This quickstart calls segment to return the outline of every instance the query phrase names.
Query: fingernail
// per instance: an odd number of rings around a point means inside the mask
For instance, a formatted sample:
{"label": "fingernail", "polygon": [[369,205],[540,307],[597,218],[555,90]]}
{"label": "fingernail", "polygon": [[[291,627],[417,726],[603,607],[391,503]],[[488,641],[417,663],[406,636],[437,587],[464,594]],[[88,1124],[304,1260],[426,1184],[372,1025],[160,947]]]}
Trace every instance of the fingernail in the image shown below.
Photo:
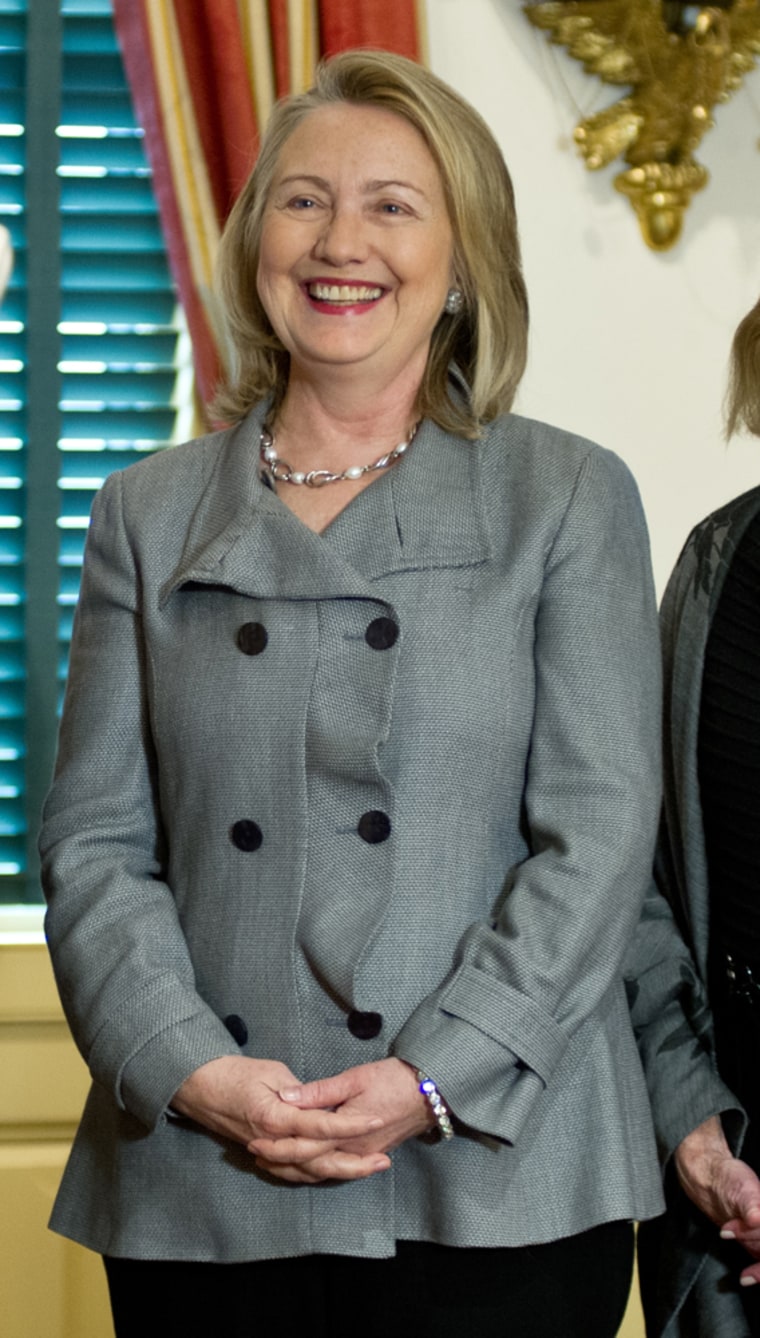
{"label": "fingernail", "polygon": [[752,1276],[745,1277],[740,1277],[740,1285],[743,1287],[751,1287],[756,1285],[756,1279]]}
{"label": "fingernail", "polygon": [[285,1101],[296,1102],[301,1098],[301,1089],[297,1088],[291,1089],[281,1090],[279,1094],[280,1098]]}
{"label": "fingernail", "polygon": [[729,1229],[725,1228],[720,1230],[720,1235],[721,1239],[728,1240],[735,1240],[736,1238],[735,1233]]}

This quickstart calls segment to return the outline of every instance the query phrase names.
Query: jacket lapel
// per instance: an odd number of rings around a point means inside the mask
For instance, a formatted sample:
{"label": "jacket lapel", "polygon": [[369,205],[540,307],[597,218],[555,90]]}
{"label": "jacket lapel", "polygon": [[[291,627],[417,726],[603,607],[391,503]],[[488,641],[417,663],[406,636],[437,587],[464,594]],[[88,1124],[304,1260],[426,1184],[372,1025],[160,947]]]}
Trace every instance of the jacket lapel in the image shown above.
{"label": "jacket lapel", "polygon": [[429,422],[423,423],[407,456],[355,498],[321,536],[312,532],[260,479],[258,458],[259,434],[267,408],[262,404],[223,439],[190,522],[180,562],[160,591],[162,603],[186,582],[224,585],[250,597],[279,599],[378,598],[372,583],[389,572],[468,565],[485,561],[491,552],[481,495],[478,446],[446,434]]}
{"label": "jacket lapel", "polygon": [[348,506],[321,537],[355,569],[371,582],[396,571],[466,566],[486,561],[491,551],[480,487],[480,457],[478,445],[447,434],[429,421],[423,422],[407,455],[385,475],[375,481]]}

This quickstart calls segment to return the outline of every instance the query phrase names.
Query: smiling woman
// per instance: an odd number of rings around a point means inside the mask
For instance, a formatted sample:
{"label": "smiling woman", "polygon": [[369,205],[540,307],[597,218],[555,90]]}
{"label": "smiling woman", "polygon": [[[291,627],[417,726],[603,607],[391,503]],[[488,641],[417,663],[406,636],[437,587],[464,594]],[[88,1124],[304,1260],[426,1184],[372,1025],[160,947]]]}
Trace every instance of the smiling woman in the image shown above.
{"label": "smiling woman", "polygon": [[314,90],[279,105],[223,240],[223,284],[238,367],[218,401],[236,425],[111,477],[94,505],[54,787],[42,836],[49,939],[63,1001],[95,1081],[53,1217],[55,1227],[105,1254],[118,1338],[146,1332],[145,1294],[151,1294],[151,1331],[250,1336],[252,1324],[284,1334],[349,1335],[435,1331],[439,1336],[613,1338],[625,1305],[633,1258],[630,1220],[656,1214],[661,1202],[652,1130],[618,965],[648,877],[657,811],[658,648],[646,539],[636,489],[621,463],[597,446],[508,413],[525,361],[527,316],[511,181],[483,120],[435,77],[400,57],[357,51],[322,67]]}
{"label": "smiling woman", "polygon": [[[321,400],[325,380],[365,408],[371,404],[380,435],[411,430],[418,387],[423,379],[433,332],[442,316],[448,291],[455,283],[452,231],[439,170],[419,131],[393,112],[345,103],[316,109],[303,119],[282,149],[263,216],[258,268],[258,293],[271,325],[290,358],[288,388],[279,414],[281,439],[297,435],[297,424],[312,424],[310,400],[316,374]],[[291,453],[311,450],[310,429],[304,442],[292,444]],[[347,440],[346,453],[330,463],[344,467],[354,446]]]}
{"label": "smiling woman", "polygon": [[[338,114],[339,119],[369,113],[385,123],[373,141],[373,152],[390,164],[406,144],[433,191],[427,211],[434,209],[441,190],[453,243],[452,272],[456,283],[443,320],[445,291],[430,340],[430,353],[414,403],[419,417],[429,416],[444,429],[475,439],[484,424],[509,408],[526,364],[528,307],[520,259],[512,184],[498,145],[479,115],[446,85],[408,61],[401,80],[393,57],[367,52],[365,61],[350,55],[337,58],[321,68],[316,88],[280,103],[273,110],[255,168],[232,213],[221,245],[220,278],[237,365],[234,377],[216,399],[221,418],[239,420],[267,394],[276,408],[288,385],[290,355],[275,334],[258,289],[263,214],[272,207],[273,182],[282,168],[281,155],[292,152],[291,139],[313,113]],[[387,166],[376,179],[366,164],[358,164],[357,178],[370,192],[381,215],[403,215],[422,206],[423,181],[408,180],[401,168]],[[314,186],[328,187],[329,182],[309,165],[306,181],[292,193],[296,210],[319,209]],[[450,395],[451,365],[457,366],[469,391],[465,398]],[[383,198],[383,185],[394,189]]]}

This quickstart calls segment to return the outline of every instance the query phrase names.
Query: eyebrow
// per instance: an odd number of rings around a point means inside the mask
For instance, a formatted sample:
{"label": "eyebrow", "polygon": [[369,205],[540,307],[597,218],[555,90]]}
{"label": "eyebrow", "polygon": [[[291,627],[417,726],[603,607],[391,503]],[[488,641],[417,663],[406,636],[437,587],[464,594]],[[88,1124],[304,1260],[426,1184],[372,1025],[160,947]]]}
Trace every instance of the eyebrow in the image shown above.
{"label": "eyebrow", "polygon": [[366,193],[372,193],[393,187],[399,187],[410,190],[424,197],[427,193],[412,183],[404,180],[394,179],[388,180],[375,180],[367,183],[364,189]]}
{"label": "eyebrow", "polygon": [[[362,188],[365,194],[370,194],[394,187],[398,187],[412,191],[421,196],[427,198],[425,191],[408,181],[396,179],[389,179],[385,180],[373,180],[366,183]],[[308,183],[325,190],[330,190],[330,184],[327,180],[316,175],[305,173],[295,173],[281,179],[276,185],[277,189],[289,185],[300,183]]]}

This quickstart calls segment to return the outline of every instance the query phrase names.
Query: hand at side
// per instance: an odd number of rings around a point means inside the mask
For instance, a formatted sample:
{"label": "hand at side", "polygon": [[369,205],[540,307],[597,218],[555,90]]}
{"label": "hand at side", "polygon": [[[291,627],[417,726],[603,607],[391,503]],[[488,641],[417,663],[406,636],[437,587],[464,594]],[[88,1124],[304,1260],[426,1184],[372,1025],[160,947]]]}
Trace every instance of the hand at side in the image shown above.
{"label": "hand at side", "polygon": [[[693,1202],[719,1227],[724,1238],[737,1240],[753,1258],[760,1261],[760,1179],[747,1164],[733,1156],[727,1144],[719,1118],[715,1116],[706,1121],[685,1138],[675,1151],[675,1164],[681,1185]],[[760,1262],[747,1266],[741,1273],[741,1283],[748,1286],[760,1281]]]}

